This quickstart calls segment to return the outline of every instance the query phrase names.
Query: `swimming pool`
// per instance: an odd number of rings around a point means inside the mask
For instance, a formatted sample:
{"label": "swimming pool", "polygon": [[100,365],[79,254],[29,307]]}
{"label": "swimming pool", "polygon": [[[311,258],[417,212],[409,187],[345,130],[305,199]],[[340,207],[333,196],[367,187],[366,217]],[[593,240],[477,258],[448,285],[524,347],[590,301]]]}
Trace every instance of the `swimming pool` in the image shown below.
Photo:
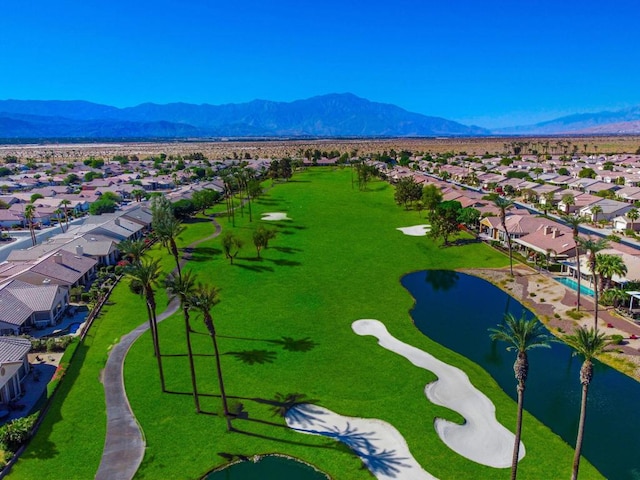
{"label": "swimming pool", "polygon": [[[555,280],[576,291],[577,291],[577,281],[571,278],[565,277],[554,277]],[[586,287],[581,281],[580,289],[581,293],[594,297],[594,292],[592,288]]]}
{"label": "swimming pool", "polygon": [[73,323],[68,326],[68,334],[76,334],[82,323],[78,322],[74,323]]}

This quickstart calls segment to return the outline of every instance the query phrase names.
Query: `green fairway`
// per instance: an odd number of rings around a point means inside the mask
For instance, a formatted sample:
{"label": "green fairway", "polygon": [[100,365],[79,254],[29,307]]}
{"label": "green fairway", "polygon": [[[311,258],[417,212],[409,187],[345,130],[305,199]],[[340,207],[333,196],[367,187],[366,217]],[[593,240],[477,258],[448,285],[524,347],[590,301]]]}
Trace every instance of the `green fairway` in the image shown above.
{"label": "green fairway", "polygon": [[[220,287],[220,304],[213,309],[221,351],[227,394],[245,405],[242,418],[234,420],[235,433],[226,433],[224,420],[216,414],[220,408],[212,345],[199,316],[194,313],[194,347],[203,409],[213,414],[194,414],[182,316],[177,314],[160,324],[159,333],[169,394],[161,392],[149,333],[144,334],[130,351],[124,368],[128,397],[148,443],[145,457],[137,479],[198,478],[233,456],[280,452],[305,460],[338,480],[372,478],[359,459],[343,445],[326,438],[301,434],[286,428],[284,420],[271,411],[276,394],[298,393],[342,415],[382,419],[394,425],[406,439],[413,455],[428,472],[441,479],[478,478],[509,479],[510,470],[483,467],[455,454],[438,438],[432,425],[436,416],[460,422],[460,415],[426,401],[423,387],[436,377],[376,344],[376,338],[357,336],[350,327],[353,321],[367,317],[383,321],[392,335],[466,371],[473,383],[495,402],[498,419],[511,430],[515,426],[516,405],[480,367],[426,338],[413,325],[408,312],[414,301],[400,283],[401,276],[415,270],[506,266],[509,259],[480,242],[444,248],[425,237],[406,236],[395,229],[426,222],[417,212],[404,210],[393,203],[393,188],[383,181],[370,182],[368,192],[351,188],[351,171],[319,168],[296,173],[291,181],[277,185],[253,204],[253,222],[237,213],[235,229],[225,218],[218,219],[224,230],[231,230],[246,241],[233,266],[222,254],[220,237],[197,246],[188,267],[203,281]],[[146,321],[143,302],[121,284],[86,342],[80,346],[75,359],[43,428],[9,478],[92,478],[97,470],[105,434],[104,394],[98,377],[110,347],[123,334]],[[573,450],[532,417],[525,415],[523,440],[528,451],[517,472],[520,479],[563,478],[570,473]],[[259,224],[279,232],[258,260],[250,235]],[[210,222],[193,222],[183,236],[182,246],[213,233]],[[263,212],[286,212],[291,221],[266,222],[258,220]],[[584,460],[579,476],[583,479],[603,478]],[[165,270],[173,268],[173,259],[162,251]],[[166,296],[159,295],[160,310],[166,303]]]}

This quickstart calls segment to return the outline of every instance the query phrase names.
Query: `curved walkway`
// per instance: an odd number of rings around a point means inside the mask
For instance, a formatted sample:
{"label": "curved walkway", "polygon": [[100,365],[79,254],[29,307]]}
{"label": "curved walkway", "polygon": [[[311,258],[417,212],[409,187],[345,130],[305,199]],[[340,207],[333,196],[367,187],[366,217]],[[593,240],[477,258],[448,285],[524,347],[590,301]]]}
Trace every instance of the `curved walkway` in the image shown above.
{"label": "curved walkway", "polygon": [[[145,332],[150,328],[147,321],[128,334],[123,336],[121,340],[111,351],[102,374],[102,382],[104,387],[107,415],[107,429],[104,449],[100,465],[95,477],[98,480],[127,480],[132,479],[143,460],[146,444],[142,431],[132,411],[125,391],[123,369],[126,356],[133,343]],[[173,314],[181,307],[178,299],[174,299],[157,318],[158,323]],[[222,227],[212,218],[211,220],[215,227],[214,233],[187,246],[184,250],[192,249],[199,244],[212,239],[219,235]],[[187,252],[180,262],[181,268],[186,264],[191,255]]]}

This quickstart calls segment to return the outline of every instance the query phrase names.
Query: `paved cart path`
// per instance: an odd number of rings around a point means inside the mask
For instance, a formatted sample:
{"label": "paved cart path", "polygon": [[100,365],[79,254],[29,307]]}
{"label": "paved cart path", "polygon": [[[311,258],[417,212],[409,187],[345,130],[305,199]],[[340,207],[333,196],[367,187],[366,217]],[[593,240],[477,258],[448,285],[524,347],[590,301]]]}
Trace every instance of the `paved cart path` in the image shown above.
{"label": "paved cart path", "polygon": [[[100,465],[95,477],[98,480],[129,480],[133,478],[143,459],[146,445],[142,431],[131,409],[125,390],[123,370],[125,358],[133,343],[150,328],[146,321],[124,337],[111,351],[103,371],[102,382],[104,387],[107,413],[107,429],[105,443]],[[178,311],[180,304],[179,299],[172,300],[164,311],[157,316],[157,322],[162,321]],[[212,218],[215,229],[213,234],[189,245],[184,250],[188,251],[198,245],[217,237],[221,231],[221,226]],[[181,269],[190,258],[190,253],[185,253],[180,261]]]}

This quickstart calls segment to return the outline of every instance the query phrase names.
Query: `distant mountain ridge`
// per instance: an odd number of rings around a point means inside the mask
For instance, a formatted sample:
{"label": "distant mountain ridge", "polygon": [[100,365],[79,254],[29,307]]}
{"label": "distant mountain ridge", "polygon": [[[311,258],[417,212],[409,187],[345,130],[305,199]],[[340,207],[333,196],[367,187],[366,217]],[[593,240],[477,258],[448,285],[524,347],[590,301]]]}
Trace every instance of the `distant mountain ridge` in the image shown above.
{"label": "distant mountain ridge", "polygon": [[261,100],[240,104],[219,105],[176,103],[162,105],[146,103],[134,107],[120,108],[83,101],[32,101],[10,100],[0,101],[0,138],[102,137],[143,138],[253,137],[260,136],[271,137],[288,136],[341,137],[475,136],[488,135],[489,131],[480,127],[468,126],[446,119],[409,112],[395,105],[372,102],[349,93],[324,95],[291,102],[276,102]]}
{"label": "distant mountain ridge", "polygon": [[531,125],[519,126],[499,129],[495,129],[492,133],[509,135],[536,134],[546,135],[563,134],[640,134],[640,105],[615,111],[605,111],[570,115]]}

